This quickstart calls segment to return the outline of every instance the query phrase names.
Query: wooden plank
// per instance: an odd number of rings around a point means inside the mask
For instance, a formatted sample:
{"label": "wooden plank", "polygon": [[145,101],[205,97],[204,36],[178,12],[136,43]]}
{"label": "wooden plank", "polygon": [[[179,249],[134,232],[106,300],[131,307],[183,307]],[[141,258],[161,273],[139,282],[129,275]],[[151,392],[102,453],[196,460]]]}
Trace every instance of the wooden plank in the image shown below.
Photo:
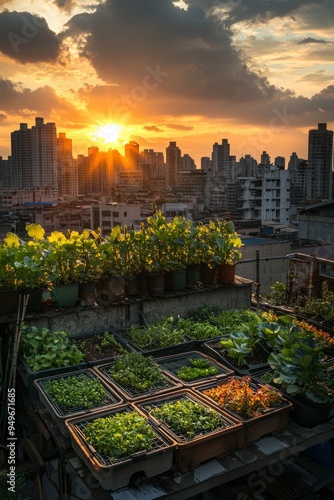
{"label": "wooden plank", "polygon": [[30,439],[26,438],[21,438],[21,442],[24,448],[28,454],[33,463],[39,466],[40,467],[44,467],[45,463],[39,452],[34,444]]}

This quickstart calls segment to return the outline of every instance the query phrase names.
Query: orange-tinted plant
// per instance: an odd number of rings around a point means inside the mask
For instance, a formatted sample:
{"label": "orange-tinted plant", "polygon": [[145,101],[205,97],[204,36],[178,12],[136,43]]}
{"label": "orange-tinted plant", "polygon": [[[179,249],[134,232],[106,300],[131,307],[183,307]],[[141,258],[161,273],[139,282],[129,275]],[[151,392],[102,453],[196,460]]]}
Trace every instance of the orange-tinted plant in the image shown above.
{"label": "orange-tinted plant", "polygon": [[267,385],[257,386],[251,383],[251,379],[248,375],[241,378],[232,377],[225,383],[216,387],[204,391],[205,395],[212,399],[220,405],[237,414],[244,419],[248,419],[260,415],[266,410],[280,406],[283,402],[282,398],[282,394],[271,387]]}
{"label": "orange-tinted plant", "polygon": [[302,329],[307,331],[307,330],[312,332],[314,337],[323,349],[327,349],[334,350],[334,337],[333,337],[328,333],[320,329],[317,329],[315,326],[311,325],[305,321],[302,321],[294,320],[294,323],[297,325]]}

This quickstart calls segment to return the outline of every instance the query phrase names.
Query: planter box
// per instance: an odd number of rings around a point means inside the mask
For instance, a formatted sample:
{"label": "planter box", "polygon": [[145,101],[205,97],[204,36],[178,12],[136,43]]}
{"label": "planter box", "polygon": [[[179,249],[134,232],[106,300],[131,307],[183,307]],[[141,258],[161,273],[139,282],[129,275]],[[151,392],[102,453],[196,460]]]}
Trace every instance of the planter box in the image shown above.
{"label": "planter box", "polygon": [[[209,401],[214,405],[222,409],[232,415],[244,425],[238,437],[238,448],[242,448],[255,442],[268,434],[274,435],[287,429],[290,412],[293,406],[287,399],[283,399],[283,403],[279,407],[266,410],[256,417],[246,419],[229,409],[221,406],[215,401],[208,396],[204,394],[204,392],[215,387],[222,385],[228,381],[226,379],[217,383],[212,383],[195,388],[195,392],[200,394],[205,400]],[[256,383],[251,383],[255,390],[261,385]]]}
{"label": "planter box", "polygon": [[[87,369],[63,375],[59,375],[51,377],[35,380],[34,384],[38,392],[40,401],[42,402],[56,422],[61,432],[65,437],[69,436],[68,430],[65,424],[65,420],[78,415],[89,414],[102,408],[101,407],[117,405],[123,403],[119,395],[106,386],[103,382],[91,369]],[[104,401],[100,404],[89,409],[75,406],[68,407],[55,403],[45,387],[45,382],[50,381],[57,380],[79,375],[83,375],[91,380],[95,379],[99,381],[104,388],[106,393]]]}
{"label": "planter box", "polygon": [[61,367],[55,368],[51,368],[35,372],[28,366],[24,358],[21,357],[17,368],[23,382],[26,387],[27,387],[29,394],[35,398],[38,397],[38,392],[35,385],[34,386],[34,381],[37,379],[70,373],[76,372],[83,369],[88,368],[87,362],[82,362],[76,365],[72,365]]}
{"label": "planter box", "polygon": [[[253,363],[249,362],[244,365],[240,366],[234,364],[232,359],[227,359],[227,351],[220,345],[220,341],[223,337],[219,339],[215,339],[203,343],[201,350],[205,353],[222,363],[229,368],[234,371],[239,375],[251,375],[255,372],[270,367],[267,361],[257,363]],[[257,348],[259,352],[261,358],[266,359],[268,358],[269,354],[259,343]]]}
{"label": "planter box", "polygon": [[115,409],[100,411],[87,417],[78,417],[67,420],[66,425],[69,431],[73,448],[76,453],[84,462],[94,476],[99,482],[102,488],[106,490],[115,490],[127,486],[134,474],[144,472],[148,479],[167,471],[172,467],[174,442],[161,431],[151,424],[156,434],[152,450],[139,452],[123,458],[112,461],[109,457],[100,455],[92,446],[88,444],[85,438],[85,428],[87,424],[101,417],[113,416],[117,413],[130,412],[137,411],[129,405],[123,405]]}
{"label": "planter box", "polygon": [[[179,383],[186,387],[193,387],[207,383],[210,381],[218,381],[232,375],[233,371],[229,368],[219,363],[212,358],[196,351],[192,351],[182,354],[168,356],[157,358],[156,362],[159,364],[165,373]],[[204,376],[188,381],[183,379],[178,376],[178,371],[183,367],[192,367],[191,359],[207,361],[211,367],[216,368],[217,372],[216,374]]]}
{"label": "planter box", "polygon": [[166,356],[174,354],[177,354],[190,351],[190,350],[194,350],[196,345],[196,341],[192,340],[187,337],[185,338],[184,342],[164,347],[158,347],[146,350],[142,348],[133,342],[126,336],[126,332],[117,332],[119,338],[121,338],[127,343],[128,343],[131,348],[145,355],[156,357]]}
{"label": "planter box", "polygon": [[[115,355],[107,357],[103,348],[100,353],[96,352],[92,357],[97,358],[97,355],[100,355],[100,358],[96,359],[89,359],[89,357],[85,355],[85,361],[89,367],[93,367],[99,364],[110,362],[115,358]],[[103,331],[94,332],[90,332],[74,337],[70,337],[72,341],[76,343],[76,340],[81,341],[87,340],[88,341],[93,341],[95,337],[104,335],[105,330]],[[113,332],[109,331],[108,333],[112,334],[120,345],[127,351],[133,350],[129,344],[124,339]],[[84,354],[85,354],[84,350],[80,349]],[[108,346],[105,350],[109,350]],[[115,354],[120,355],[122,354]]]}
{"label": "planter box", "polygon": [[125,400],[130,402],[133,401],[137,401],[147,397],[158,393],[161,394],[175,390],[181,388],[181,384],[177,382],[170,377],[163,375],[164,379],[162,383],[158,384],[149,390],[147,391],[141,391],[135,388],[125,388],[115,381],[109,371],[110,368],[115,364],[111,362],[103,365],[96,365],[93,370],[104,380],[107,385],[117,391],[121,396]]}
{"label": "planter box", "polygon": [[[176,444],[174,452],[174,457],[175,463],[179,471],[183,473],[195,468],[203,462],[214,458],[220,456],[232,453],[236,450],[239,432],[242,428],[242,424],[227,413],[210,404],[210,401],[205,401],[189,389],[183,389],[172,394],[147,398],[146,401],[134,403],[134,406],[145,415],[156,425],[169,435]],[[221,425],[215,430],[204,433],[198,434],[193,438],[189,440],[183,435],[178,434],[165,423],[151,416],[150,411],[161,406],[165,403],[172,403],[182,400],[189,400],[199,404],[203,407],[214,411],[221,420]]]}

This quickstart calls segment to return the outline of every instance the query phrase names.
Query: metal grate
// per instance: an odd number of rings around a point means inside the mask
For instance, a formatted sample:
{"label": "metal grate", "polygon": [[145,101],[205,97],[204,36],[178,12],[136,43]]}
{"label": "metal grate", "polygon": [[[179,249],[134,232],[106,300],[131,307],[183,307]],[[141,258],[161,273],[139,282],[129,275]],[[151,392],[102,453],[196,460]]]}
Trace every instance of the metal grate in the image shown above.
{"label": "metal grate", "polygon": [[110,368],[114,365],[110,365],[107,367],[98,368],[111,382],[117,386],[123,391],[127,393],[131,398],[146,394],[149,395],[156,391],[166,389],[174,386],[173,382],[164,377],[162,381],[154,386],[147,390],[142,390],[131,387],[125,387],[118,383],[112,376],[110,372]]}
{"label": "metal grate", "polygon": [[[182,380],[178,375],[178,371],[183,367],[193,367],[190,361],[192,359],[198,359],[207,360],[210,367],[214,367],[217,368],[217,372],[212,375],[204,375],[198,378],[202,379],[214,377],[220,374],[230,373],[232,371],[229,369],[224,369],[223,367],[209,361],[206,357],[199,354],[195,352],[190,352],[180,356],[166,360],[159,360],[158,363],[167,371],[168,371]],[[192,380],[197,380],[196,378]]]}
{"label": "metal grate", "polygon": [[[118,458],[114,458],[103,455],[95,450],[93,446],[86,441],[85,428],[86,430],[87,425],[98,418],[112,417],[114,413],[109,413],[111,414],[101,415],[90,420],[86,419],[81,422],[72,425],[74,429],[83,442],[88,446],[91,451],[91,454],[96,457],[101,464],[105,466],[111,466],[132,459],[131,455]],[[152,453],[152,452],[160,450],[171,445],[159,434],[158,430],[154,429],[156,437],[152,439],[151,444],[150,450],[142,450],[142,452]],[[134,411],[130,409],[125,409],[117,412],[118,413],[125,413],[123,412],[133,413]],[[141,453],[139,451],[135,453]]]}
{"label": "metal grate", "polygon": [[[186,395],[181,395],[170,398],[158,400],[159,401],[139,404],[139,407],[144,410],[147,415],[151,416],[160,422],[152,413],[155,409],[158,409],[166,403],[174,403],[187,400],[198,404],[204,408],[214,412],[219,418],[220,422],[219,426],[213,430],[205,430],[195,435],[195,437],[208,435],[214,432],[230,427],[234,424],[210,406],[194,398],[194,399]],[[178,437],[183,442],[189,441],[189,437],[176,431],[171,427],[163,421],[161,421],[169,430],[173,434]]]}

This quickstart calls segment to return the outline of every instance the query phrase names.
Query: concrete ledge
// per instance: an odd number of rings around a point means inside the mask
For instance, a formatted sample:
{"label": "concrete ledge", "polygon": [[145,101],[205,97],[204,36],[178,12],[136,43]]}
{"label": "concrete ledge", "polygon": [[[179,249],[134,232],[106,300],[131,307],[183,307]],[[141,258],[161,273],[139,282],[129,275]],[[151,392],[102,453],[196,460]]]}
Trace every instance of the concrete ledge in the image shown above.
{"label": "concrete ledge", "polygon": [[[243,278],[237,277],[234,285],[217,285],[189,288],[181,292],[167,292],[156,298],[138,296],[110,303],[101,301],[95,306],[89,307],[57,308],[53,306],[43,306],[43,310],[38,313],[27,314],[23,323],[34,325],[39,328],[46,327],[51,330],[65,330],[73,336],[84,333],[102,331],[107,329],[112,330],[123,329],[132,324],[152,323],[163,317],[170,315],[179,315],[184,318],[191,312],[205,305],[217,306],[222,310],[226,309],[251,308],[252,281]],[[16,322],[16,314],[0,316],[0,322],[4,328],[6,323],[10,328],[15,328]]]}

